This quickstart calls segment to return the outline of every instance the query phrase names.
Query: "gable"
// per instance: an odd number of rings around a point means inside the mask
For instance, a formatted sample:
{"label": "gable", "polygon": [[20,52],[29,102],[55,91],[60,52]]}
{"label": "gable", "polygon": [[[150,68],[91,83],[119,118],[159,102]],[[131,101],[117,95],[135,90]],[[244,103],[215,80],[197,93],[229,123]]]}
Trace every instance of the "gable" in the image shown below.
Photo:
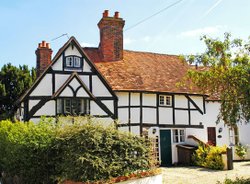
{"label": "gable", "polygon": [[[19,105],[22,101],[30,96],[36,95],[36,91],[39,96],[48,96],[54,94],[65,82],[72,72],[78,72],[80,77],[85,84],[88,89],[89,90],[94,93],[98,96],[108,96],[113,97],[117,99],[116,95],[112,90],[108,83],[103,77],[101,73],[99,72],[95,66],[89,59],[84,52],[79,44],[74,37],[71,37],[65,44],[57,53],[53,59],[51,64],[47,68],[43,74],[39,77],[28,91],[22,96],[20,98],[17,102]],[[72,56],[74,60],[74,57],[76,57],[75,62],[78,63],[80,58],[81,63],[80,67],[74,68],[75,67],[68,68],[64,66],[66,61],[65,59]],[[84,91],[80,90],[82,94],[82,96]]]}

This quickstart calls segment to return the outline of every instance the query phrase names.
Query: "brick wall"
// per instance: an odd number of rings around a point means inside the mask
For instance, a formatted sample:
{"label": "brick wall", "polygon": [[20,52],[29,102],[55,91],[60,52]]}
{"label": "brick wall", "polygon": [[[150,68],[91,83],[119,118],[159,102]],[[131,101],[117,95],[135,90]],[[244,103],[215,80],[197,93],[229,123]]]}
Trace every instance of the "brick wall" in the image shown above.
{"label": "brick wall", "polygon": [[119,12],[115,12],[115,14],[113,17],[109,17],[108,14],[108,10],[104,10],[103,16],[101,20],[99,21],[98,26],[100,30],[100,39],[99,50],[103,61],[113,61],[122,60],[123,58],[123,28],[125,24],[125,21],[121,18],[119,18]]}

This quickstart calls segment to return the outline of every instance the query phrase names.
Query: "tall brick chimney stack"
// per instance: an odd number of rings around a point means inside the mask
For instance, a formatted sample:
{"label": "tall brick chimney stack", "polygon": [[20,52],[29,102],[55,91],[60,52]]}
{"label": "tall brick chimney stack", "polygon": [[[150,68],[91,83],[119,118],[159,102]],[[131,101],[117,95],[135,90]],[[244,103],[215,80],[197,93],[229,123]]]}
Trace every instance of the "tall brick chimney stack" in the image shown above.
{"label": "tall brick chimney stack", "polygon": [[98,26],[100,30],[100,37],[99,50],[103,61],[113,61],[122,60],[123,58],[123,28],[125,24],[125,21],[121,18],[119,18],[119,12],[115,12],[115,13],[113,17],[109,17],[109,13],[106,9],[103,14],[103,18],[99,21]]}
{"label": "tall brick chimney stack", "polygon": [[36,52],[35,52],[37,57],[36,64],[37,77],[39,77],[43,72],[49,65],[51,62],[52,51],[50,47],[50,44],[48,43],[45,42],[47,41],[42,41],[42,43],[39,43]]}

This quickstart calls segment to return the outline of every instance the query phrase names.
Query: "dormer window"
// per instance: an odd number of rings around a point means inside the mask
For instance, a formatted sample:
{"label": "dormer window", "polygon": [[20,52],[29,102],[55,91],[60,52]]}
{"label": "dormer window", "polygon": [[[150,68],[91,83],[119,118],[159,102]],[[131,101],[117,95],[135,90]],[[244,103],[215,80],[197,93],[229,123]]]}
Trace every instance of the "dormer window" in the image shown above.
{"label": "dormer window", "polygon": [[75,69],[80,70],[82,67],[82,58],[77,56],[66,56],[65,59],[65,69],[73,70]]}

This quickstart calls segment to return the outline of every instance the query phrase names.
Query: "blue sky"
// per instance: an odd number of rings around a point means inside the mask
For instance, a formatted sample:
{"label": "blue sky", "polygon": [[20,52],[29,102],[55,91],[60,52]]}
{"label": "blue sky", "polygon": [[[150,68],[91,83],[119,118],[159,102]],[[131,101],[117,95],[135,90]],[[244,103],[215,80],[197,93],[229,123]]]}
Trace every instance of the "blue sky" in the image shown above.
{"label": "blue sky", "polygon": [[[65,33],[71,36],[75,36],[78,41],[83,45],[88,46],[98,46],[99,40],[99,31],[97,25],[102,16],[103,10],[108,9],[112,17],[115,11],[119,11],[122,18],[126,21],[124,30],[131,27],[140,21],[178,1],[179,0],[128,0],[124,1],[120,0],[44,0],[37,1],[31,0],[1,0],[0,5],[0,67],[9,62],[16,66],[26,64],[31,67],[35,65],[36,60],[35,51],[39,42],[45,40],[51,43],[54,55],[63,44],[67,41],[67,37],[63,37],[54,41],[51,40]],[[124,45],[125,49],[170,54],[195,54],[204,50],[204,45],[200,40],[201,35],[206,34],[212,37],[223,37],[223,32],[231,32],[234,37],[247,39],[250,34],[250,0],[182,0],[181,2],[140,24],[124,32]]]}

